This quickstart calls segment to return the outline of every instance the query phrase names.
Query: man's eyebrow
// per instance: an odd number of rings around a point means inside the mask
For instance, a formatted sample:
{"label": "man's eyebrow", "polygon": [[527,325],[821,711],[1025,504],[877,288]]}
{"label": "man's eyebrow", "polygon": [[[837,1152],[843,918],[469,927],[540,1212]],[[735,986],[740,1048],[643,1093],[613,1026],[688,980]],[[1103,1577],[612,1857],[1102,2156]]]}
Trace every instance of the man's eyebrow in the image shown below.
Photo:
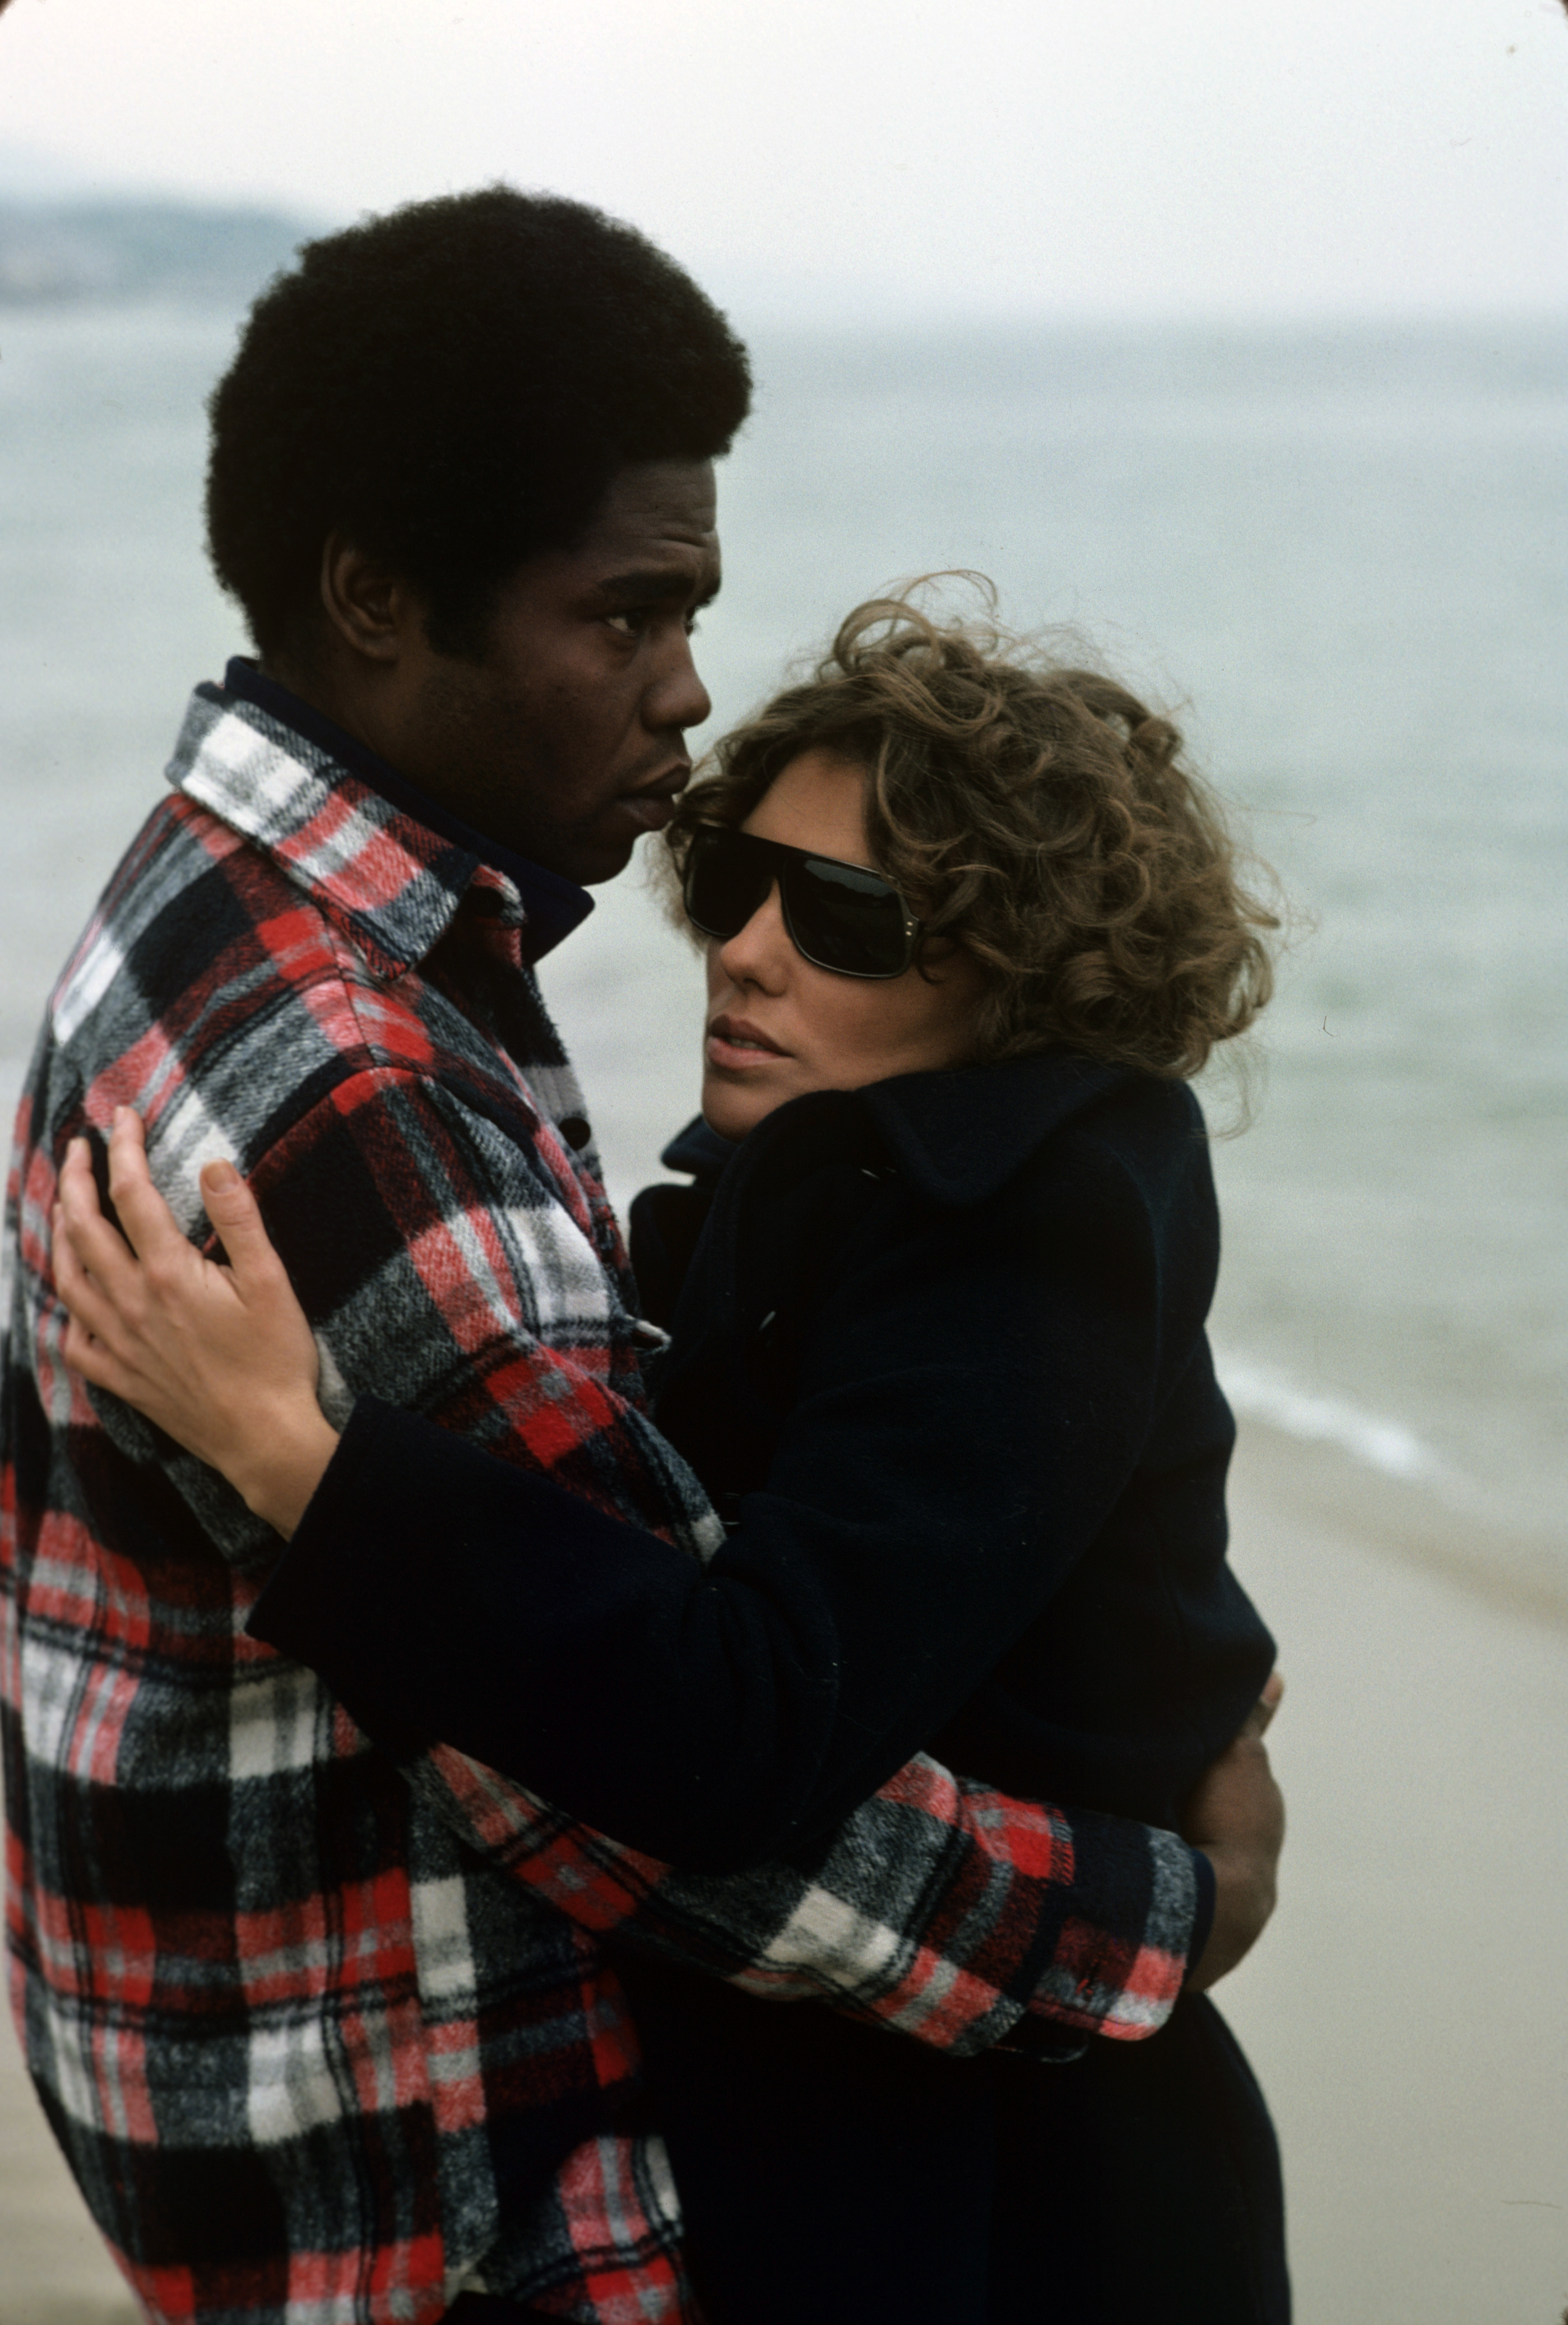
{"label": "man's eyebrow", "polygon": [[[694,579],[689,570],[665,568],[633,570],[600,580],[595,586],[598,596],[622,603],[644,603],[683,599],[691,596]],[[717,579],[694,600],[699,608],[710,605],[719,595],[720,584]]]}

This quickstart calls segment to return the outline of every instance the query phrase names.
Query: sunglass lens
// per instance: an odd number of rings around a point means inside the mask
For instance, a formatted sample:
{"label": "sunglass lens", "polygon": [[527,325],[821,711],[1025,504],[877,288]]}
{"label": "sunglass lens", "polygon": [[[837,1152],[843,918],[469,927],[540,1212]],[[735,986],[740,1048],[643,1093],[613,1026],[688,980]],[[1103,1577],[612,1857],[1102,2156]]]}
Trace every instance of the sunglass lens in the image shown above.
{"label": "sunglass lens", "polygon": [[871,978],[895,977],[909,965],[910,947],[905,906],[896,891],[880,875],[829,857],[819,857],[730,829],[704,829],[693,835],[685,871],[684,895],[688,916],[702,933],[726,940],[740,932],[765,901],[775,878],[779,880],[784,919],[792,940],[808,960],[840,974]]}
{"label": "sunglass lens", "polygon": [[882,876],[832,859],[808,857],[789,866],[783,883],[786,912],[794,940],[810,960],[842,974],[886,978],[901,974],[908,959],[905,909],[899,895]]}
{"label": "sunglass lens", "polygon": [[706,934],[726,940],[739,932],[765,900],[772,877],[772,867],[765,856],[745,846],[745,835],[719,830],[699,831],[693,838],[685,871],[684,895],[687,912],[694,926]]}

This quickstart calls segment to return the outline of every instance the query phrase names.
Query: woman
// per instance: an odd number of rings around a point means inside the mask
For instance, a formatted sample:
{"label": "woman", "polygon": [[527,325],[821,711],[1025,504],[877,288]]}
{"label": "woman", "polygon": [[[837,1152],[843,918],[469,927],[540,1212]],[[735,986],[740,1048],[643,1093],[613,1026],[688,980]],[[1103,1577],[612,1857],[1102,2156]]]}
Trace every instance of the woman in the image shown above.
{"label": "woman", "polygon": [[[159,1350],[105,1303],[122,1273],[74,1172],[75,1237],[99,1282],[61,1261],[75,1361],[210,1459],[292,1541],[250,1628],[320,1671],[373,1735],[438,1734],[651,1853],[719,1870],[804,1849],[920,1747],[1007,1788],[1176,1825],[1184,1798],[1259,1695],[1273,1646],[1224,1563],[1223,1476],[1233,1432],[1202,1338],[1218,1243],[1202,1120],[1184,1081],[1267,997],[1263,912],[1238,885],[1222,826],[1179,764],[1176,735],[1109,680],[1049,669],[895,603],[858,609],[821,670],[720,746],[717,773],[689,793],[670,835],[690,919],[709,940],[704,1119],[665,1158],[695,1178],[638,1200],[633,1247],[652,1312],[671,1321],[655,1413],[731,1528],[709,1566],[409,1416],[362,1399],[340,1442],[316,1408],[309,1327],[274,1299],[233,1331],[232,1286],[209,1270]],[[1096,2046],[1081,2061],[907,2060],[862,2031],[640,1970],[632,1986],[705,2295],[719,2324],[787,2316],[1183,2318],[1246,2325],[1286,2315],[1276,2157],[1257,2087],[1211,2005],[1187,1996],[1156,2042]],[[182,1336],[227,1299],[215,1338]]]}

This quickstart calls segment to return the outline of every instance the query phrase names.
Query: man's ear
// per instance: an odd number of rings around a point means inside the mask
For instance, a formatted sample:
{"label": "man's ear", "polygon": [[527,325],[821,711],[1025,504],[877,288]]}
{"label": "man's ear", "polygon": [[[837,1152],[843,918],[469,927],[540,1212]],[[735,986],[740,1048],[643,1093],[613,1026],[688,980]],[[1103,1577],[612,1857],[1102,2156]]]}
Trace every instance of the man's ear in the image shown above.
{"label": "man's ear", "polygon": [[416,626],[422,635],[422,611],[413,592],[384,564],[337,531],[323,544],[320,584],[322,607],[331,628],[356,653],[374,662],[391,666],[400,660]]}

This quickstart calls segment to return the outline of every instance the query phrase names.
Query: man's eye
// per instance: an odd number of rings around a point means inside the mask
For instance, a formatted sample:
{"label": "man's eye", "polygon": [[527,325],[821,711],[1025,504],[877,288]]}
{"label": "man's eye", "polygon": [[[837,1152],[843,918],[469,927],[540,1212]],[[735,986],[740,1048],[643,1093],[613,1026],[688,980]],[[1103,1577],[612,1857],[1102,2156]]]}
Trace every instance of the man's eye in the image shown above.
{"label": "man's eye", "polygon": [[[651,630],[661,618],[671,619],[670,608],[662,605],[630,608],[603,616],[608,626],[623,636],[638,640]],[[699,627],[699,613],[692,611],[680,616],[685,635],[690,637]]]}

